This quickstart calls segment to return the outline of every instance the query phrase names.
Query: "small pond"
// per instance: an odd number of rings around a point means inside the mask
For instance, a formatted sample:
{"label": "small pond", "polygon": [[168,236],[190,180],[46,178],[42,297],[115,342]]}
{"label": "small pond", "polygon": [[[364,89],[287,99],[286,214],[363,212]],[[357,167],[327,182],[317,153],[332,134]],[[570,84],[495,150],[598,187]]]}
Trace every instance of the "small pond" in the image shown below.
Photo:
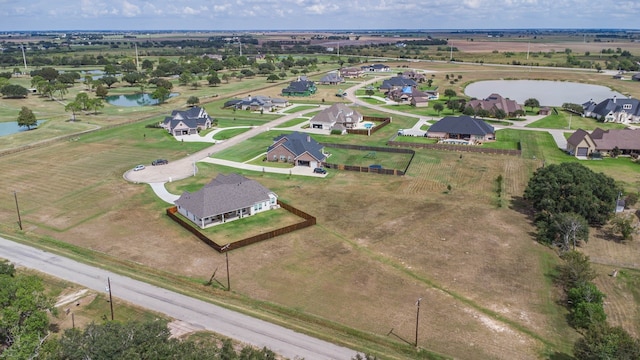
{"label": "small pond", "polygon": [[[22,127],[18,126],[17,122],[0,122],[0,136],[5,136],[25,131],[29,130],[28,129],[27,127]],[[38,120],[36,125],[40,125],[46,121],[47,120]],[[36,127],[31,127],[32,130]]]}
{"label": "small pond", "polygon": [[[127,107],[146,106],[154,105],[158,104],[158,100],[152,98],[151,94],[145,93],[138,93],[140,94],[120,95],[106,96],[106,102],[112,105],[119,106]],[[178,93],[171,93],[169,96],[170,98],[178,95]]]}
{"label": "small pond", "polygon": [[491,80],[475,82],[469,85],[465,88],[465,94],[470,97],[481,99],[488,97],[491,93],[496,93],[502,96],[516,101],[522,105],[526,99],[533,98],[537,99],[542,106],[560,106],[564,103],[571,103],[582,104],[590,100],[597,102],[616,96],[619,98],[625,98],[627,97],[604,86],[569,82],[541,80]]}

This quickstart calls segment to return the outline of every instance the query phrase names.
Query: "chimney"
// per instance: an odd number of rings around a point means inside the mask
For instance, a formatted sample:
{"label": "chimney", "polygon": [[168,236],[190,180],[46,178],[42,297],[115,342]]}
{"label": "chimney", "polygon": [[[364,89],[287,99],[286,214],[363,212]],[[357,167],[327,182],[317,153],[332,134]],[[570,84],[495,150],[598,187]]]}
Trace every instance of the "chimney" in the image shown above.
{"label": "chimney", "polygon": [[613,102],[615,105],[617,97],[615,94],[613,97]]}
{"label": "chimney", "polygon": [[311,140],[310,135],[307,135],[307,142],[310,142]]}

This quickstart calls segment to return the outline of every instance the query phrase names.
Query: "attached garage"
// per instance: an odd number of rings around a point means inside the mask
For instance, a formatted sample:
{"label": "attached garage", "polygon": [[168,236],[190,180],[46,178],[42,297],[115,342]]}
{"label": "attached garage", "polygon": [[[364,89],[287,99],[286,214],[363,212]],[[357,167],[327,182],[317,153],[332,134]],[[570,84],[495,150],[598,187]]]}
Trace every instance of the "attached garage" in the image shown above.
{"label": "attached garage", "polygon": [[576,152],[576,156],[580,157],[584,157],[588,156],[588,152],[589,148],[587,147],[578,147]]}

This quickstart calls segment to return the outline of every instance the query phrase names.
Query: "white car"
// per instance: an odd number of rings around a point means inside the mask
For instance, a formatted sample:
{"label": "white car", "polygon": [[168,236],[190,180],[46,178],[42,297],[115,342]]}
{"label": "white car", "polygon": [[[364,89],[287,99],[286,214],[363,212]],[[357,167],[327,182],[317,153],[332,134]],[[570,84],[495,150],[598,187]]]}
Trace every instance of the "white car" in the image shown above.
{"label": "white car", "polygon": [[133,171],[137,171],[144,170],[145,168],[145,166],[141,164],[136,166],[133,169]]}

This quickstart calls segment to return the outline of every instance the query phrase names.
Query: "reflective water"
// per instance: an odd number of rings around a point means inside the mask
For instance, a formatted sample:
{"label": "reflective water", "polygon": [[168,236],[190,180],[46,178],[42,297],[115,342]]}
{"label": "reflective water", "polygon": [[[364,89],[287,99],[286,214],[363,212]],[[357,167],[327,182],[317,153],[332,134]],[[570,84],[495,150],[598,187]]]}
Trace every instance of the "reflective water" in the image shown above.
{"label": "reflective water", "polygon": [[[14,134],[20,132],[26,131],[29,129],[26,127],[22,127],[18,126],[17,122],[0,122],[0,136],[4,136]],[[47,120],[38,120],[37,123],[39,126]],[[32,130],[35,127],[31,127]]]}
{"label": "reflective water", "polygon": [[[139,93],[137,94],[123,95],[119,95],[107,96],[105,99],[107,103],[117,106],[129,107],[142,106],[147,106],[154,105],[158,104],[158,100],[152,98],[151,94],[145,93],[143,94]],[[178,95],[178,93],[171,93],[169,97],[173,97]]]}
{"label": "reflective water", "polygon": [[494,93],[516,101],[521,104],[526,100],[530,98],[536,98],[542,106],[560,106],[564,103],[572,103],[581,104],[591,100],[598,102],[608,98],[612,98],[614,95],[622,99],[627,97],[605,86],[570,82],[539,80],[490,80],[472,83],[465,88],[465,94],[468,96],[483,99]]}

